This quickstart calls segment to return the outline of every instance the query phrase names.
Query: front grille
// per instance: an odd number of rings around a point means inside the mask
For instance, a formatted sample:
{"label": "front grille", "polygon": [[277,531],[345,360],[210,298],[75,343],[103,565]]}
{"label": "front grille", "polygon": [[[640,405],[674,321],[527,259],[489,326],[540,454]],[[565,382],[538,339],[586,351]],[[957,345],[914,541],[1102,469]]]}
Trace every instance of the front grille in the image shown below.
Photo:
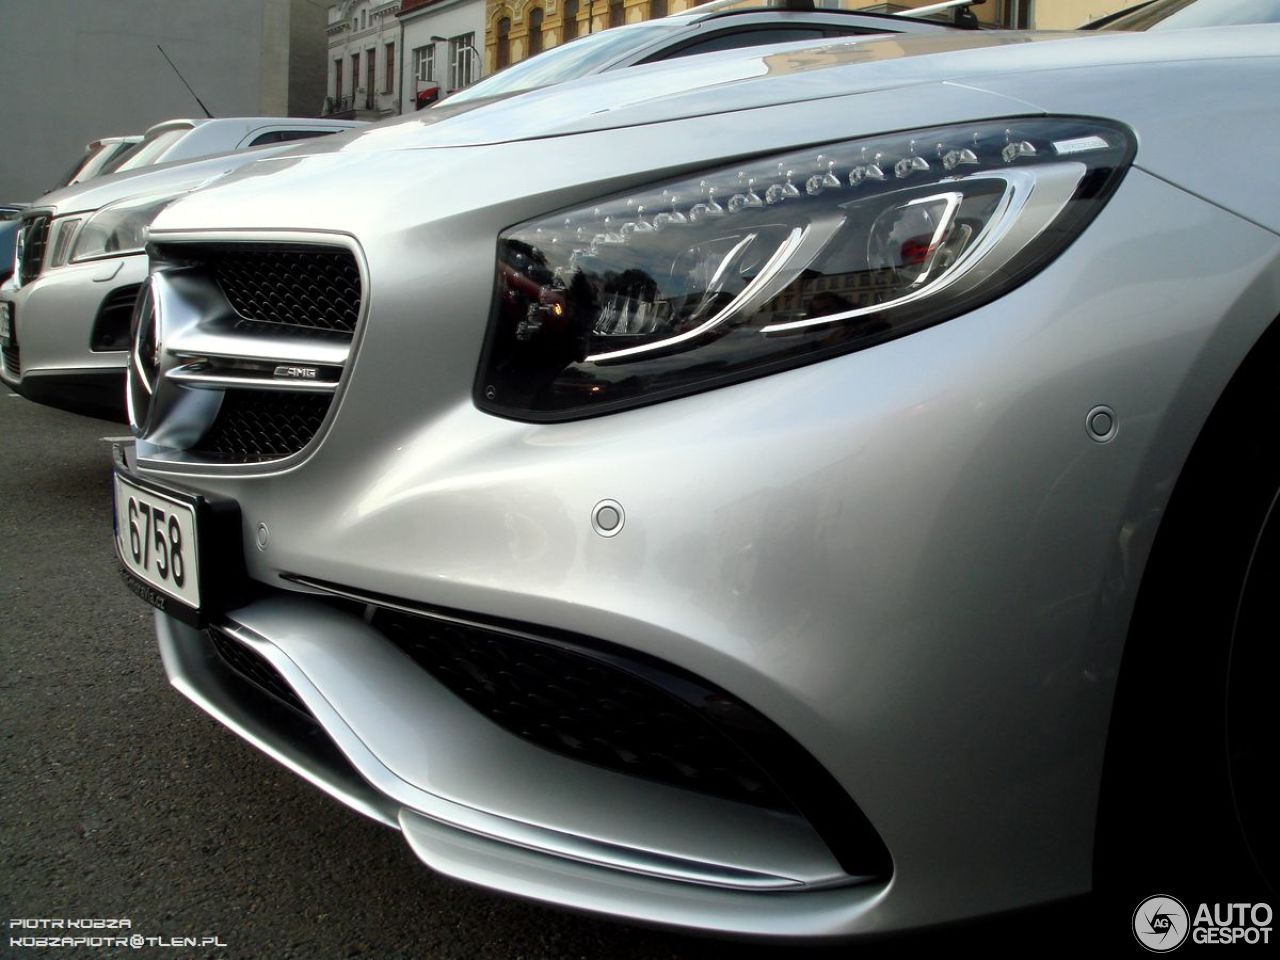
{"label": "front grille", "polygon": [[300,713],[312,716],[302,700],[270,663],[254,650],[215,629],[206,632],[214,648],[223,662],[241,677]]}
{"label": "front grille", "polygon": [[[147,248],[154,266],[149,283],[176,306],[159,346],[160,368],[153,388],[141,382],[155,364],[131,364],[129,381],[136,426],[147,444],[164,437],[157,446],[188,460],[227,465],[265,464],[293,456],[317,439],[338,391],[352,350],[362,302],[361,269],[353,252],[338,243],[277,242],[260,239],[154,243]],[[139,342],[148,341],[155,313],[141,307],[137,313]],[[168,430],[169,419],[183,421],[178,431]],[[150,403],[153,392],[165,402]],[[183,403],[199,390],[200,399]]]}
{"label": "front grille", "polygon": [[[594,765],[707,794],[774,809],[793,809],[768,775],[725,731],[726,726],[750,727],[755,712],[722,691],[697,690],[696,706],[664,689],[662,675],[651,670],[643,674],[632,672],[613,658],[473,626],[380,610],[372,624],[446,687],[502,728],[545,748]],[[697,689],[686,679],[666,676],[686,692]]]}
{"label": "front grille", "polygon": [[128,349],[133,310],[141,285],[135,284],[118,288],[106,296],[100,306],[91,334],[91,349],[95,351],[116,351]]}
{"label": "front grille", "polygon": [[2,348],[3,360],[6,370],[12,377],[16,378],[21,375],[21,369],[20,350],[17,341],[12,339],[4,343]]}
{"label": "front grille", "polygon": [[38,277],[42,269],[49,236],[50,224],[50,216],[41,214],[24,218],[20,237],[22,253],[20,269],[20,279],[23,284],[29,282]]}
{"label": "front grille", "polygon": [[326,333],[350,337],[355,333],[362,299],[361,280],[356,260],[349,250],[331,247],[273,244],[236,244],[189,251],[208,268],[237,314],[243,319],[247,332],[255,328],[280,329],[296,332]]}
{"label": "front grille", "polygon": [[327,394],[235,389],[226,391],[214,422],[190,452],[210,460],[241,463],[253,463],[282,459],[302,450],[316,434],[330,408],[331,396]]}
{"label": "front grille", "polygon": [[17,335],[16,310],[14,304],[9,303],[10,317],[10,338],[0,343],[0,351],[6,371],[14,378],[20,377],[21,367],[20,350]]}

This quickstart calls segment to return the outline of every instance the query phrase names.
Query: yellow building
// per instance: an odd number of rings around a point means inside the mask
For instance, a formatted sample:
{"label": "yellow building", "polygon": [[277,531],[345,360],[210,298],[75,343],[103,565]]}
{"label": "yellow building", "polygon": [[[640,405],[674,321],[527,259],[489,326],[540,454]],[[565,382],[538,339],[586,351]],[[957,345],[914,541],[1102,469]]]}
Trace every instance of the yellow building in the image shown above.
{"label": "yellow building", "polygon": [[577,37],[627,23],[633,23],[681,11],[698,4],[693,0],[486,0],[486,25],[485,38],[486,74]]}
{"label": "yellow building", "polygon": [[[699,4],[700,0],[486,0],[485,75],[585,34],[683,11]],[[1136,0],[989,0],[971,8],[981,23],[993,27],[1034,27],[1040,29],[1061,29],[1074,27],[1130,4]],[[866,7],[871,11],[890,12],[928,5],[938,0],[898,0]]]}

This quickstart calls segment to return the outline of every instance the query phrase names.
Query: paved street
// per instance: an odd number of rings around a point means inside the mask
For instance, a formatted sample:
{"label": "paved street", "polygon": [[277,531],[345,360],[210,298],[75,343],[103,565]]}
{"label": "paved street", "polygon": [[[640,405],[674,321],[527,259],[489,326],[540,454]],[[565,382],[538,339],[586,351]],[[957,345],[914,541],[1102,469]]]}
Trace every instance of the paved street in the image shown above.
{"label": "paved street", "polygon": [[[7,778],[0,795],[0,910],[9,918],[94,917],[131,919],[134,933],[167,937],[219,937],[226,949],[109,949],[41,950],[9,946],[9,936],[30,932],[5,929],[0,956],[342,958],[347,957],[598,958],[767,957],[783,950],[698,940],[612,924],[500,897],[434,876],[417,862],[395,832],[365,820],[264,758],[168,688],[152,636],[150,612],[119,581],[110,543],[110,447],[100,438],[127,433],[125,427],[41,407],[0,392],[0,601],[4,614],[0,653],[0,762]],[[1049,922],[1055,940],[1071,937],[1080,908],[975,926],[858,949],[859,957],[902,956],[943,948],[1035,943],[1040,954]],[[850,947],[813,951],[822,956],[849,956]]]}

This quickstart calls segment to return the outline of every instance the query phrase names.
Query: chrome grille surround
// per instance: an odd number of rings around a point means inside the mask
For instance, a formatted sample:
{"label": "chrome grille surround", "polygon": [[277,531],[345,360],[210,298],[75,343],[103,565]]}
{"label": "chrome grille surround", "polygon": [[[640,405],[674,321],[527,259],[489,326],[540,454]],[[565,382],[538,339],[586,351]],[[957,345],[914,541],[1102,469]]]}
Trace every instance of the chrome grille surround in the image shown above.
{"label": "chrome grille surround", "polygon": [[[367,313],[367,271],[362,251],[354,239],[343,234],[274,233],[245,235],[157,235],[149,249],[153,272],[133,318],[129,372],[130,421],[138,442],[138,456],[148,467],[176,472],[257,474],[290,468],[305,459],[319,444],[338,406],[342,385]],[[257,255],[270,262],[279,290],[292,284],[280,264],[341,263],[350,284],[340,303],[352,330],[344,331],[324,322],[308,327],[306,317],[326,311],[323,295],[313,293],[308,301],[286,295],[283,307],[270,296],[271,285],[260,285],[254,317],[247,319],[229,294],[219,268],[229,259],[243,266]],[[273,322],[273,311],[299,322]],[[308,282],[306,270],[294,286]]]}

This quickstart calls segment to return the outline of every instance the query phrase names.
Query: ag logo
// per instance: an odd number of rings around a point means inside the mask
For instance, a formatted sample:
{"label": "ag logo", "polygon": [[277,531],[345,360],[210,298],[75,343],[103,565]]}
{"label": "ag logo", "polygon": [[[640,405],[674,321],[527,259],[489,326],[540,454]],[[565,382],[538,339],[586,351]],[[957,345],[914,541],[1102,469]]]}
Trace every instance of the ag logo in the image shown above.
{"label": "ag logo", "polygon": [[1182,903],[1174,897],[1163,895],[1148,897],[1139,904],[1134,914],[1132,924],[1134,935],[1142,946],[1153,952],[1162,953],[1174,950],[1186,940],[1190,925],[1188,912]]}

